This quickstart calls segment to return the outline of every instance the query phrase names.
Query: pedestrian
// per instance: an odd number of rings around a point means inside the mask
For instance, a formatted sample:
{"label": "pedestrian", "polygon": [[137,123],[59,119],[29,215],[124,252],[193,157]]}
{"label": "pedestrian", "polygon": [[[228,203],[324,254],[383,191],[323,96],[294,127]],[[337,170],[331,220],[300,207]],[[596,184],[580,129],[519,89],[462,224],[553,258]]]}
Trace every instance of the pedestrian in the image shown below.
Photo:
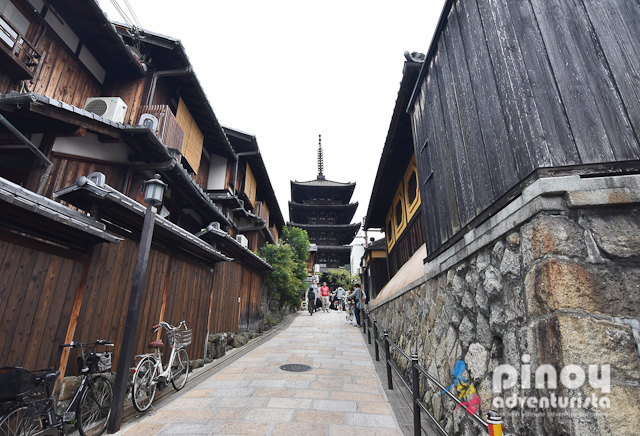
{"label": "pedestrian", "polygon": [[359,283],[356,283],[354,291],[351,295],[350,298],[354,301],[355,305],[354,310],[356,321],[355,327],[361,327],[360,312],[364,307],[363,300],[365,298]]}
{"label": "pedestrian", "polygon": [[339,312],[343,307],[343,303],[342,301],[344,296],[345,290],[340,286],[336,289],[335,294],[335,298],[337,301],[337,305]]}
{"label": "pedestrian", "polygon": [[328,313],[329,305],[329,289],[326,283],[327,282],[323,282],[323,286],[320,288],[320,292],[322,299],[322,307],[324,311]]}
{"label": "pedestrian", "polygon": [[311,316],[314,313],[316,308],[316,300],[318,296],[318,289],[317,284],[315,280],[313,280],[311,285],[309,285],[307,289],[306,294],[308,309]]}

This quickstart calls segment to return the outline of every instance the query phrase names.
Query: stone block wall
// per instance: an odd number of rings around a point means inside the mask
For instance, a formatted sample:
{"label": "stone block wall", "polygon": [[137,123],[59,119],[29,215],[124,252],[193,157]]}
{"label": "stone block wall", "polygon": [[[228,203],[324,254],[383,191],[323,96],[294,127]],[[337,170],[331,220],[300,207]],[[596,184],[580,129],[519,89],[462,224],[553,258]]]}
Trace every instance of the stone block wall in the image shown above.
{"label": "stone block wall", "polygon": [[[447,387],[452,383],[452,370],[459,359],[467,365],[463,376],[476,390],[481,400],[479,413],[484,419],[491,408],[502,413],[506,434],[529,435],[640,435],[640,322],[640,215],[636,198],[602,198],[602,193],[588,198],[588,191],[581,187],[532,197],[517,208],[490,224],[473,251],[471,239],[458,246],[446,261],[434,259],[447,267],[436,272],[427,264],[424,270],[433,272],[389,300],[377,304],[371,311],[381,329],[388,330],[390,339],[408,354],[417,352],[421,366]],[[455,411],[455,402],[440,394],[440,389],[423,379],[421,386],[425,404],[451,435],[484,434],[462,408]],[[493,389],[494,370],[505,364],[514,368],[517,376],[515,386],[495,393]],[[555,370],[556,389],[547,383],[536,388],[536,371],[546,364]],[[396,364],[410,377],[409,363],[397,353],[392,353]],[[606,372],[607,364],[610,372],[610,389],[602,388],[596,380]],[[569,379],[562,383],[561,373]],[[594,364],[597,373],[589,373]],[[581,383],[581,370],[586,380]]]}

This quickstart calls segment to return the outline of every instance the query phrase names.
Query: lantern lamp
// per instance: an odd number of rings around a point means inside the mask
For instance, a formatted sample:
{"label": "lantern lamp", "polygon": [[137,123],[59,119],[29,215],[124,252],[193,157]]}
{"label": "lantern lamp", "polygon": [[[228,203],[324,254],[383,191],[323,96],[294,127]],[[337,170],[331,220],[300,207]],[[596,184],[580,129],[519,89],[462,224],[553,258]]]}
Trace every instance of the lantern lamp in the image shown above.
{"label": "lantern lamp", "polygon": [[144,201],[151,206],[155,206],[162,203],[164,192],[168,185],[160,180],[160,175],[156,174],[153,178],[149,180],[144,182],[145,191],[144,196]]}

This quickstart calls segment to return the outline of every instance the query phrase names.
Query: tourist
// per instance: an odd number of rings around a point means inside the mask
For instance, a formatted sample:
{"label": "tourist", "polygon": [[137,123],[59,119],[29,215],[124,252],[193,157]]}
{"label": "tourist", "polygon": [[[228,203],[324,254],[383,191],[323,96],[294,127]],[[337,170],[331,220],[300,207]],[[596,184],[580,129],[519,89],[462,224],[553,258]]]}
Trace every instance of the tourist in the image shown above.
{"label": "tourist", "polygon": [[343,306],[343,302],[342,302],[345,292],[344,288],[340,286],[336,289],[335,294],[335,299],[337,302],[337,307],[339,311],[342,310]]}
{"label": "tourist", "polygon": [[322,300],[322,307],[324,311],[328,313],[329,311],[329,303],[330,305],[329,298],[329,289],[326,283],[327,282],[323,282],[323,286],[320,288],[320,292]]}
{"label": "tourist", "polygon": [[356,321],[355,327],[361,327],[360,312],[364,307],[363,301],[365,297],[362,291],[359,283],[356,283],[354,292],[350,295],[350,299],[354,301],[355,305],[354,310]]}
{"label": "tourist", "polygon": [[313,280],[311,285],[308,286],[306,294],[308,309],[311,316],[314,313],[316,308],[316,301],[319,295],[318,290],[317,284],[315,280]]}

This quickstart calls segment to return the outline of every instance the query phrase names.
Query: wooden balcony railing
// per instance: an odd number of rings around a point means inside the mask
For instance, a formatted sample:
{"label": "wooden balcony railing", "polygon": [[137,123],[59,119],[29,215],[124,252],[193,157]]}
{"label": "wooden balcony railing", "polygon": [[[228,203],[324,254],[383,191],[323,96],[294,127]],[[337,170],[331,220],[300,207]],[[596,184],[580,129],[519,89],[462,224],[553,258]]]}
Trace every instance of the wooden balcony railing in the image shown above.
{"label": "wooden balcony railing", "polygon": [[168,105],[144,105],[139,108],[138,120],[141,114],[148,113],[153,115],[158,119],[159,123],[157,134],[158,138],[168,147],[178,149],[182,153],[184,138],[185,135],[183,130],[177,121],[175,116]]}
{"label": "wooden balcony railing", "polygon": [[0,55],[0,59],[5,58],[8,62],[4,62],[13,74],[20,79],[32,79],[39,69],[42,60],[42,56],[11,23],[1,12],[0,14]]}

